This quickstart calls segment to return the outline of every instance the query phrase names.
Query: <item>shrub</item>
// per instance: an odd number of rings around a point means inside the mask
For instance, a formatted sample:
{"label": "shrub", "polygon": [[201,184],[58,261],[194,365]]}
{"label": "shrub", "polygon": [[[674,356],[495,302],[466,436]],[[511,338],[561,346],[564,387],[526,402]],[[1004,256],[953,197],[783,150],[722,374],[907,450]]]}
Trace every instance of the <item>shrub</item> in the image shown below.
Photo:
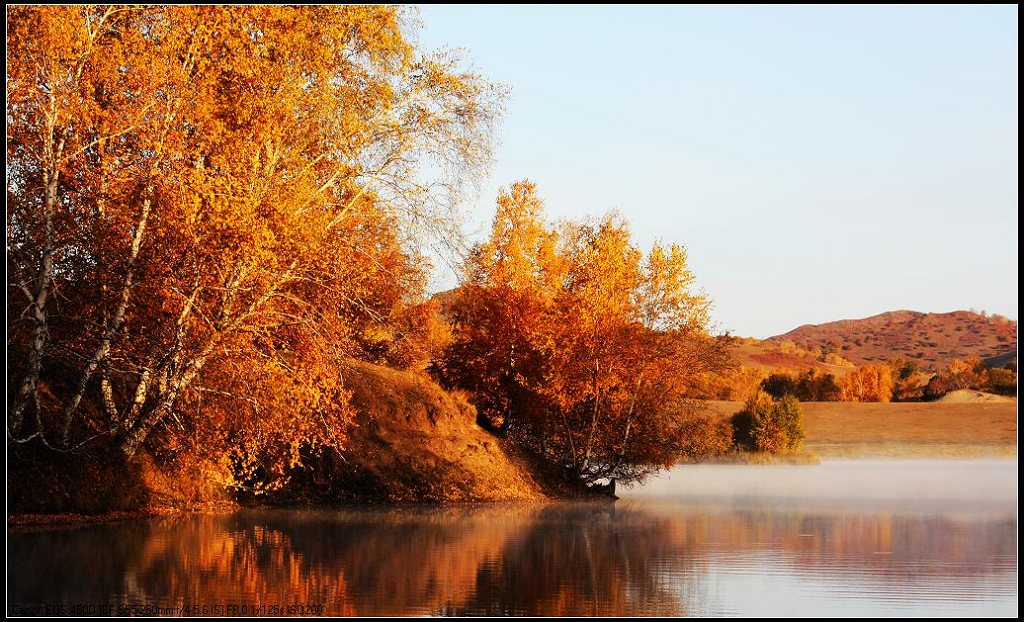
{"label": "shrub", "polygon": [[[825,355],[822,360],[825,363],[831,365],[845,367],[853,367],[855,364],[836,353],[832,352]],[[849,349],[844,344],[843,349]]]}
{"label": "shrub", "polygon": [[746,402],[744,409],[736,413],[732,418],[734,444],[742,449],[778,453],[799,450],[805,437],[801,419],[801,413],[798,400],[790,395],[775,401],[767,393],[759,391]]}
{"label": "shrub", "polygon": [[950,387],[948,379],[944,376],[940,375],[935,375],[927,383],[923,390],[923,399],[926,401],[932,401],[940,398],[953,389]]}

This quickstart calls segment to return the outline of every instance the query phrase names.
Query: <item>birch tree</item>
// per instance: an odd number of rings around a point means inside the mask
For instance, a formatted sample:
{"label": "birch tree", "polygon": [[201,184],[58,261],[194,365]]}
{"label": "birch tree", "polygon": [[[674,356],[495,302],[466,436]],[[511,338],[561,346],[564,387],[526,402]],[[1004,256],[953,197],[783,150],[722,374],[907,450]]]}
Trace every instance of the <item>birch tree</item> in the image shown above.
{"label": "birch tree", "polygon": [[357,355],[359,327],[387,315],[422,283],[422,261],[410,232],[451,220],[442,210],[458,197],[460,180],[472,179],[490,159],[490,130],[500,108],[501,89],[461,67],[453,55],[426,53],[411,43],[409,17],[399,8],[379,6],[255,7],[231,6],[25,7],[8,11],[8,406],[8,442],[42,441],[56,448],[72,448],[97,435],[114,438],[122,453],[132,458],[156,432],[186,436],[199,430],[257,450],[230,459],[254,464],[262,446],[277,457],[254,466],[277,469],[298,455],[298,445],[340,445],[349,416],[339,361]]}

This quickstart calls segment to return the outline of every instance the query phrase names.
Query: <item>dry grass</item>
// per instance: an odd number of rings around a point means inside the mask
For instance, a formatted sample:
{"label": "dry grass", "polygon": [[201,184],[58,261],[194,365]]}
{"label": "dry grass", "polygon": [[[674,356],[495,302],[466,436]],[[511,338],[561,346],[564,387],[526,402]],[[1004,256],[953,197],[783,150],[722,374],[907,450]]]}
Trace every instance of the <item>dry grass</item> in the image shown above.
{"label": "dry grass", "polygon": [[[1003,402],[945,403],[874,403],[810,402],[801,404],[807,437],[804,444],[805,451],[824,457],[943,457],[1016,456],[1017,433],[1016,401]],[[741,402],[709,402],[714,412],[726,417],[741,409]]]}
{"label": "dry grass", "polygon": [[501,441],[482,430],[475,422],[475,410],[462,396],[450,394],[423,375],[350,360],[345,369],[346,387],[352,391],[352,404],[357,409],[356,424],[349,432],[346,448],[340,456],[328,456],[293,477],[291,489],[280,500],[292,504],[295,496],[316,503],[335,503],[341,501],[378,502],[409,502],[526,501],[544,499],[545,495],[530,468]]}
{"label": "dry grass", "polygon": [[832,374],[838,378],[843,378],[856,367],[850,366],[829,364],[819,361],[816,356],[808,351],[795,347],[790,351],[782,351],[778,345],[765,342],[758,343],[739,343],[734,346],[731,351],[736,362],[745,367],[756,369],[769,373],[781,371],[791,373],[798,373],[811,368]]}

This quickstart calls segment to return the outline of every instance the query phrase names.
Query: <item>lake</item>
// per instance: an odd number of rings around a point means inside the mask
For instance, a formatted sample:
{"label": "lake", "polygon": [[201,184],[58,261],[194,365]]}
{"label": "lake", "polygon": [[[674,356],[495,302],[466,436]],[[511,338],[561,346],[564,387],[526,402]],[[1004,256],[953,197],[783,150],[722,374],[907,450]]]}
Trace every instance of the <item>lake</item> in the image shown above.
{"label": "lake", "polygon": [[849,460],[813,466],[681,466],[639,488],[623,491],[619,502],[475,505],[315,510],[247,510],[231,514],[158,519],[73,527],[8,529],[8,614],[119,614],[278,615],[282,614],[439,615],[810,615],[1017,616],[1017,460],[909,461]]}

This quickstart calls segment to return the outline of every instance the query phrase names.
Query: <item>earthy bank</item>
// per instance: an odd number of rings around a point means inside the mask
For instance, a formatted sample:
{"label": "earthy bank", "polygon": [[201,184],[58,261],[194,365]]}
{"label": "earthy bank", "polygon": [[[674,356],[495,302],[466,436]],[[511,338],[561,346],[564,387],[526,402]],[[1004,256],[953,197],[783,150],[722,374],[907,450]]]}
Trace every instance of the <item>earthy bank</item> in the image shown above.
{"label": "earthy bank", "polygon": [[38,445],[9,447],[7,484],[9,512],[19,514],[100,513],[123,512],[162,513],[231,507],[238,502],[245,505],[281,504],[384,503],[416,502],[527,501],[586,494],[565,485],[529,456],[477,426],[475,409],[462,396],[447,392],[425,376],[352,360],[344,371],[344,378],[358,412],[342,453],[328,453],[308,461],[305,467],[294,472],[285,488],[256,497],[243,490],[227,491],[218,481],[211,481],[200,472],[183,472],[161,464],[160,456],[144,453],[127,463],[101,439],[74,452],[58,452]]}

